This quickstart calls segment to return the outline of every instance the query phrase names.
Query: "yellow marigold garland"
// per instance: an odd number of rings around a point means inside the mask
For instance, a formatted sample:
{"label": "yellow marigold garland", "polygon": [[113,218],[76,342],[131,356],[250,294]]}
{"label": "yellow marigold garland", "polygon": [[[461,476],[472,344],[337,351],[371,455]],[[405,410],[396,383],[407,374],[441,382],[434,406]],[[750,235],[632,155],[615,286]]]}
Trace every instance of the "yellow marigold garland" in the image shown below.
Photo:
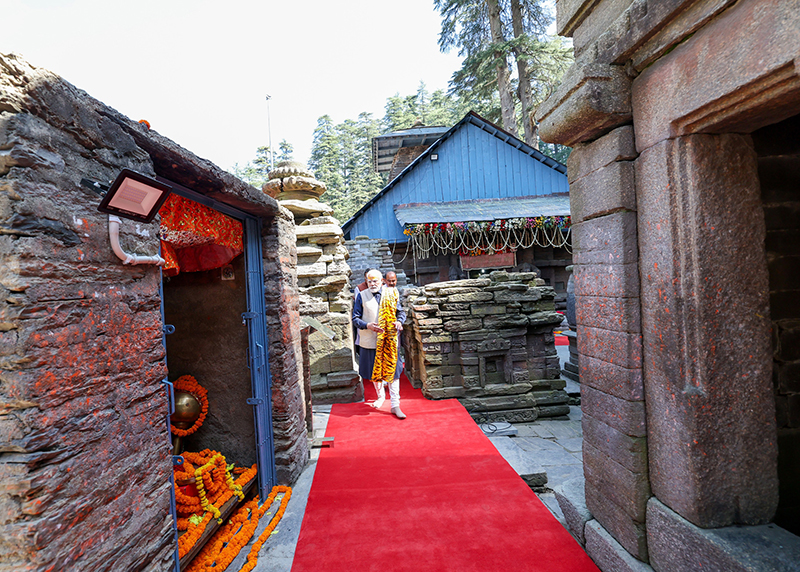
{"label": "yellow marigold garland", "polygon": [[395,326],[396,318],[396,309],[399,296],[398,289],[391,287],[385,287],[381,295],[378,316],[378,326],[383,329],[383,333],[378,333],[377,339],[375,360],[372,375],[372,381],[393,381],[397,362],[397,330]]}
{"label": "yellow marigold garland", "polygon": [[185,375],[178,378],[173,384],[175,390],[189,393],[195,397],[201,404],[201,411],[200,415],[193,425],[187,429],[180,429],[170,424],[171,431],[175,436],[185,437],[194,433],[198,430],[203,423],[208,413],[208,407],[207,390],[200,385],[192,375]]}

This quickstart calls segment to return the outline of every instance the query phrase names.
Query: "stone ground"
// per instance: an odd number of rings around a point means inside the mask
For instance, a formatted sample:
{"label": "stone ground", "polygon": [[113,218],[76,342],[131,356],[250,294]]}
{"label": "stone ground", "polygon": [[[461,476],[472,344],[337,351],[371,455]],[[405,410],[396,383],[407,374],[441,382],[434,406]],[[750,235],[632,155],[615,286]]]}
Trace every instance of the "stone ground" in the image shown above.
{"label": "stone ground", "polygon": [[[547,472],[547,482],[544,491],[536,494],[563,525],[564,519],[552,489],[567,480],[582,475],[582,436],[580,407],[570,406],[569,420],[539,420],[530,423],[514,424],[519,434],[512,436],[489,437],[507,461],[520,474]],[[254,572],[290,572],[295,549],[320,450],[313,447],[310,462],[292,488],[292,497],[283,518],[270,539],[261,550]],[[314,431],[322,436],[332,406],[314,406]],[[234,561],[232,569],[238,569],[245,563],[249,544]],[[556,346],[562,362],[568,358],[567,346]],[[577,391],[579,386],[568,380],[567,392]],[[266,517],[256,533],[261,531],[268,523]]]}

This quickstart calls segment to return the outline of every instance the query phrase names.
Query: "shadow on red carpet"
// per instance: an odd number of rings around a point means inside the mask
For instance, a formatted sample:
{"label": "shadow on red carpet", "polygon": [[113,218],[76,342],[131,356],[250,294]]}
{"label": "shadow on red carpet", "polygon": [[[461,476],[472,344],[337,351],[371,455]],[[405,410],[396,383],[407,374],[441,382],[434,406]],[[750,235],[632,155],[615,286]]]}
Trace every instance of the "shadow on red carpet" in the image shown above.
{"label": "shadow on red carpet", "polygon": [[[293,562],[292,572],[421,571],[483,571],[570,572],[599,571],[590,558],[503,458],[457,400],[428,401],[402,377],[400,405],[409,418],[401,421],[391,414],[388,399],[380,411],[364,403],[333,405],[325,435],[335,437],[334,447],[321,450]],[[371,387],[367,388],[368,403],[375,397]]]}

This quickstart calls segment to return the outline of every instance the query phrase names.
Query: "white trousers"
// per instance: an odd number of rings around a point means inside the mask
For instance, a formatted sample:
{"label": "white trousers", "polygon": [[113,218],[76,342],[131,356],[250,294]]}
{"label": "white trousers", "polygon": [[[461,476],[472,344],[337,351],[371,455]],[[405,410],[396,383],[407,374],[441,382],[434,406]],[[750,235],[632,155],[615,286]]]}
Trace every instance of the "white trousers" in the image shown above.
{"label": "white trousers", "polygon": [[[400,402],[399,387],[399,379],[396,379],[389,383],[388,382],[391,407],[399,407]],[[377,382],[373,381],[377,396],[377,401],[382,403],[385,399],[384,382]]]}

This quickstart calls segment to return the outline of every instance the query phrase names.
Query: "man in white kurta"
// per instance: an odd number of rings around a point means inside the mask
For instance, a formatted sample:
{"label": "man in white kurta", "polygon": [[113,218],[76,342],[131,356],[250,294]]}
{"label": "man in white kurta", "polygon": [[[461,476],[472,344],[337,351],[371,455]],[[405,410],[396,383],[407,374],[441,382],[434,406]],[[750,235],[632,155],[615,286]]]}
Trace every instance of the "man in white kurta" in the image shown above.
{"label": "man in white kurta", "polygon": [[[378,334],[384,331],[378,324],[380,301],[385,288],[392,288],[381,284],[382,276],[378,270],[371,270],[367,276],[367,289],[357,293],[353,311],[353,322],[358,330],[360,351],[359,356],[359,372],[365,384],[372,380],[378,338]],[[392,413],[400,419],[405,419],[406,415],[400,410],[399,376],[403,366],[398,358],[394,377],[389,386]],[[377,400],[371,405],[379,409],[385,401],[385,394],[382,380],[372,382],[377,394]],[[398,333],[402,331],[402,325],[405,320],[406,315],[399,303],[399,295],[395,310],[396,314],[394,325]]]}

